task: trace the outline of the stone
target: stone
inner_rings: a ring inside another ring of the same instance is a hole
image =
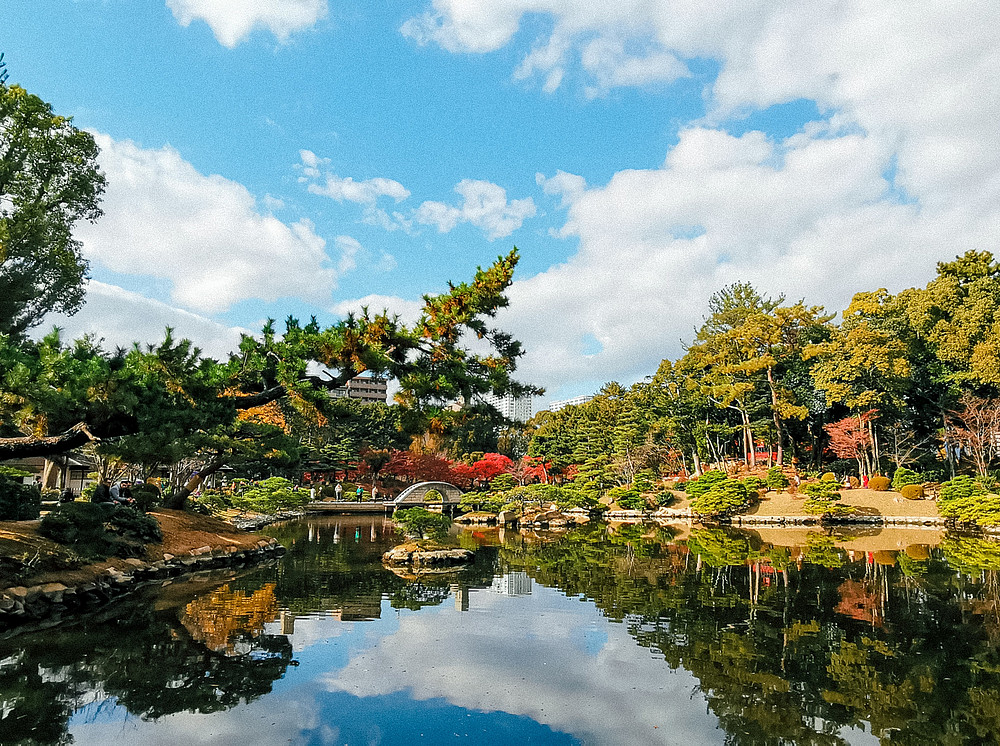
[[[125,563],[134,567],[145,567],[146,563],[141,560],[137,558],[128,558],[124,560]]]
[[[46,599],[53,603],[58,603],[62,602],[64,593],[67,589],[67,587],[60,583],[51,583],[41,586],[41,593]]]
[[[163,562],[167,562],[171,561],[175,559],[174,555],[169,553],[165,553],[163,556]]]
[[[499,524],[506,525],[516,522],[519,517],[516,511],[505,510],[498,513],[496,519]]]
[[[15,587],[9,588],[5,592],[16,601],[23,602],[26,598],[29,590],[23,586],[19,586]]]

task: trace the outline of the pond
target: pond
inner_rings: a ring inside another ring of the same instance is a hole
[[[219,571],[145,590],[94,615],[48,629],[0,639],[0,743],[155,744],[409,744],[413,743],[570,744],[744,744],[995,743],[1000,734],[1000,543],[927,531],[868,530],[839,536],[790,529],[743,533],[715,528],[595,524],[559,536],[491,530],[461,532],[455,540],[478,551],[475,563],[459,572],[413,577],[383,569],[379,556],[399,540],[390,521],[361,517],[321,517],[274,526],[267,531],[290,549],[281,562],[238,574]]]

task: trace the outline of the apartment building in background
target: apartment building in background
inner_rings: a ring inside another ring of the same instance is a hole
[[[565,400],[551,402],[548,407],[548,410],[552,412],[556,412],[569,406],[579,406],[593,400],[594,396],[592,395],[582,395]]]
[[[510,393],[504,396],[481,395],[482,401],[492,406],[507,419],[523,423],[532,417],[532,396],[517,397]]]
[[[362,374],[348,381],[346,385],[330,391],[331,397],[357,399],[364,403],[387,402],[387,382],[383,379],[374,376]]]

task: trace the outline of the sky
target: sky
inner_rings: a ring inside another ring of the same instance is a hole
[[[628,384],[653,373],[661,359],[678,357],[707,312],[708,297],[732,282],[749,281],[762,292],[842,311],[855,291],[925,285],[938,263],[971,249],[993,249],[1000,222],[1000,5],[985,0],[944,3],[913,0],[783,2],[524,0],[0,0],[0,43],[11,78],[95,135],[108,183],[101,220],[77,228],[92,275],[86,307],[75,316],[46,318],[72,335],[94,332],[110,345],[159,340],[167,325],[220,356],[269,318],[310,317],[327,324],[364,305],[416,318],[423,293],[440,292],[516,246],[522,258],[498,323],[525,343],[518,376],[548,390],[534,405],[594,392],[611,379]]]

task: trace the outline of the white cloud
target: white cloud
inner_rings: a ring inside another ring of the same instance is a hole
[[[774,145],[754,131],[738,139],[716,129],[686,129],[660,169],[620,171],[607,185],[575,193],[563,234],[579,238],[579,252],[565,263],[511,286],[511,306],[499,318],[526,344],[527,354],[521,369],[525,378],[551,388],[572,380],[632,380],[652,372],[663,357],[681,355],[680,339],[690,340],[713,292],[734,281],[749,280],[762,291],[842,309],[854,291],[886,285],[897,288],[927,282],[937,261],[975,246],[988,245],[1000,226],[1000,210],[977,211],[964,204],[939,210],[899,203],[888,196],[890,184],[882,177],[891,155],[877,140],[858,134],[811,138],[798,136]],[[603,346],[599,353],[586,357],[579,352],[591,335]],[[538,319],[559,319],[559,323],[539,323]]]
[[[485,181],[464,179],[454,189],[463,199],[458,207],[435,201],[426,201],[414,212],[414,219],[417,223],[434,226],[442,233],[447,233],[461,223],[469,223],[483,230],[489,240],[505,237],[521,227],[525,219],[535,216],[536,206],[530,197],[508,201],[506,190],[495,184]]]
[[[374,205],[378,198],[384,196],[390,197],[398,203],[408,198],[411,194],[400,182],[391,179],[380,177],[360,181],[356,181],[351,177],[342,177],[324,169],[331,161],[327,158],[320,158],[312,151],[300,150],[301,163],[295,166],[301,173],[299,181],[308,184],[308,192],[329,197],[339,202],[347,201],[367,205]]]
[[[172,301],[203,313],[221,311],[244,299],[274,300],[292,296],[320,302],[328,301],[336,282],[336,272],[330,267],[324,242],[307,219],[288,224],[258,211],[256,200],[244,186],[218,175],[203,176],[173,148],[144,149],[129,141],[115,141],[106,135],[95,134],[101,150],[99,161],[109,180],[103,203],[105,216],[94,225],[84,225],[77,231],[87,257],[115,272],[168,279],[172,286]]]
[[[536,183],[541,186],[545,194],[561,196],[561,206],[566,207],[584,192],[586,188],[586,182],[583,177],[559,170],[554,177],[546,177],[541,173],[536,173]]]
[[[167,6],[181,25],[186,28],[195,20],[203,20],[210,26],[219,44],[232,49],[256,29],[266,29],[284,43],[292,33],[314,26],[328,14],[327,0],[208,0],[167,0]]]
[[[568,381],[631,379],[651,372],[660,358],[677,354],[706,310],[708,295],[730,282],[748,279],[767,291],[843,309],[854,290],[924,284],[936,264],[970,248],[993,247],[1000,224],[1000,144],[995,135],[1000,108],[1000,6],[983,0],[964,2],[961,11],[930,2],[823,0],[809,4],[755,0],[748,5],[712,0],[686,4],[625,0],[600,5],[586,0],[433,0],[429,11],[403,28],[413,38],[457,52],[492,52],[510,43],[528,14],[548,20],[513,75],[542,78],[547,89],[558,87],[576,69],[587,79],[582,90],[592,96],[622,85],[643,85],[684,75],[680,60],[714,59],[720,72],[704,89],[708,117],[684,131],[660,168],[620,171],[606,184],[587,188],[560,175],[538,181],[546,193],[561,194],[569,209],[567,222],[555,234],[579,239],[579,252],[565,263],[513,286],[506,320],[527,345],[524,375],[552,388]],[[826,119],[779,143],[755,132],[736,139],[723,131],[727,122],[752,112],[799,99],[813,100]],[[590,334],[604,349],[588,359],[579,353]]]
[[[55,325],[64,330],[66,339],[76,339],[88,334],[105,340],[105,348],[129,347],[136,342],[143,344],[157,344],[163,340],[166,327],[173,327],[175,339],[187,338],[193,341],[208,355],[224,360],[229,353],[238,349],[241,333],[251,334],[250,330],[226,326],[205,317],[182,310],[114,285],[92,280],[88,284],[85,304],[79,312],[69,317],[59,314],[50,314],[36,331],[36,335],[44,335]]]
[[[370,294],[363,297],[352,299],[346,299],[336,303],[329,310],[338,316],[343,317],[350,312],[360,313],[362,307],[367,307],[372,314],[387,310],[390,315],[398,315],[403,323],[411,325],[418,320],[425,304],[421,301],[415,301],[393,296],[374,294]]]
[[[504,712],[526,717],[591,743],[681,743],[706,743],[718,738],[718,719],[706,711],[703,698],[690,696],[698,682],[686,671],[674,671],[634,642],[622,625],[600,620],[594,630],[607,636],[607,641],[594,653],[584,653],[579,647],[586,621],[579,613],[579,600],[536,585],[531,596],[512,599],[479,590],[471,593],[471,612],[458,612],[444,606],[401,617],[398,630],[355,656],[341,670],[329,673],[326,684],[330,689],[364,697],[403,692],[418,700],[442,698],[453,705],[475,711]],[[482,614],[483,606],[495,607]]]
[[[355,269],[357,265],[357,256],[362,250],[361,244],[354,238],[346,235],[336,236],[335,242],[341,252],[337,268],[341,275],[345,274]]]

